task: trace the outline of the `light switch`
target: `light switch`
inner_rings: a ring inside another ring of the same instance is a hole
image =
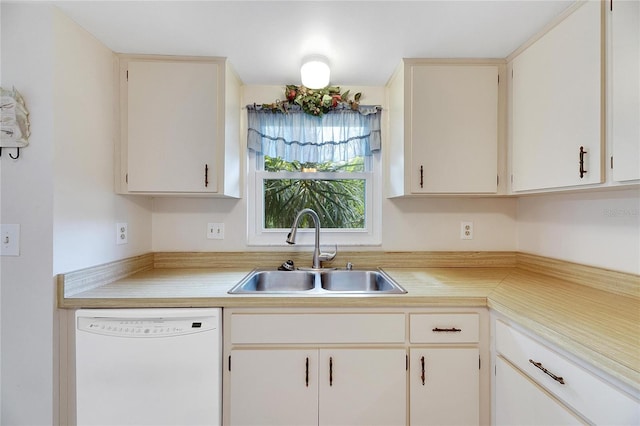
[[[224,239],[224,223],[208,223],[207,226],[207,238],[210,239]]]
[[[0,255],[5,256],[19,256],[20,224],[2,224],[0,227]]]

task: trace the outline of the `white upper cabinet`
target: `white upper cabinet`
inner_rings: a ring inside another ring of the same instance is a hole
[[[520,53],[511,61],[512,75],[511,89],[512,191],[537,190],[603,183],[603,79],[602,4],[597,1],[589,1],[581,4],[567,17]]]
[[[610,144],[611,150],[610,166],[612,170],[612,176],[614,181],[622,182],[640,179],[640,3],[636,0],[614,0],[609,5],[609,55],[610,75],[608,88],[610,92],[609,101]]]
[[[240,82],[223,58],[188,58],[127,55],[120,57],[121,107],[121,141],[118,159],[116,183],[120,193],[239,196],[239,146]]]
[[[502,61],[483,61],[479,60],[457,61],[405,59],[389,83],[389,119],[390,133],[388,195],[392,197],[417,194],[468,193],[497,193],[498,184],[499,98],[499,75],[504,67]]]

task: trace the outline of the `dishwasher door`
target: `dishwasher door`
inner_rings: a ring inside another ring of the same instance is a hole
[[[220,425],[221,419],[221,309],[88,309],[76,311],[76,419],[78,425],[182,425]]]

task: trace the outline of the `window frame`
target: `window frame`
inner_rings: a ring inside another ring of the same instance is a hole
[[[365,209],[366,213],[365,228],[361,229],[345,229],[321,228],[321,247],[329,247],[334,245],[347,246],[381,246],[381,196],[382,192],[381,183],[381,152],[375,152],[364,160],[368,163],[369,171],[359,172],[268,172],[261,170],[262,154],[248,149],[248,214],[247,241],[249,246],[289,246],[285,240],[291,228],[264,229],[264,200],[263,191],[265,179],[284,178],[321,179],[326,180],[365,179]],[[314,228],[299,228],[296,246],[314,246]]]

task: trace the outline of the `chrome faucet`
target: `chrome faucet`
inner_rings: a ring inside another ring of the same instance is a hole
[[[321,253],[320,250],[319,240],[320,236],[320,222],[319,217],[315,211],[309,208],[302,209],[304,210],[299,211],[294,220],[293,226],[287,237],[286,242],[293,245],[295,242],[298,224],[302,216],[306,214],[310,215],[314,224],[315,230],[315,240],[312,264],[312,269],[322,269],[322,265],[321,262],[333,260],[335,258],[337,251],[337,246],[336,248],[336,252],[332,253]]]

